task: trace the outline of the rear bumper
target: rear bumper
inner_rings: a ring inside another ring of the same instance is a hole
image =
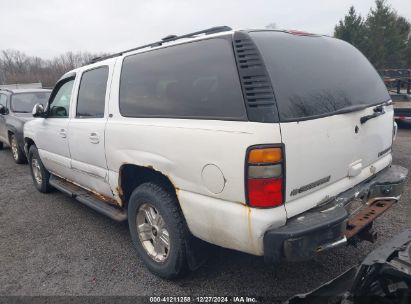
[[[391,207],[401,196],[408,170],[402,167],[393,165],[377,174],[371,178],[340,194],[322,206],[308,211],[289,219],[286,225],[275,229],[269,229],[264,236],[264,256],[267,261],[292,260],[290,261],[303,260],[311,258],[321,251],[343,245],[350,239],[372,224],[375,219]],[[361,202],[362,208],[352,213],[348,211],[354,202]]]
[[[394,119],[398,121],[409,122],[411,122],[411,108],[407,109],[408,108],[394,108]]]

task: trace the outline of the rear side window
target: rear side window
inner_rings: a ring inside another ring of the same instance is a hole
[[[124,59],[121,76],[120,91],[120,111],[123,116],[134,117],[160,117],[241,120],[246,120],[245,108],[231,44],[229,40],[218,38],[179,45],[129,56]]]
[[[250,33],[261,53],[271,79],[275,93],[281,121],[293,121],[331,115],[346,108],[361,106],[366,107],[384,102],[390,99],[386,88],[379,75],[365,57],[355,48],[346,42],[332,38],[320,36],[299,36],[281,32],[254,32]]]
[[[99,118],[104,117],[105,99],[109,68],[105,66],[84,72],[82,75],[77,101],[77,105],[76,118]]]

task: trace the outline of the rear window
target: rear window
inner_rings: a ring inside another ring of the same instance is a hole
[[[44,106],[46,105],[50,96],[51,92],[31,92],[29,93],[17,93],[12,95],[11,100],[11,108],[13,112],[20,113],[31,113],[35,104],[40,104]]]
[[[299,36],[281,32],[254,32],[250,33],[261,53],[271,79],[275,93],[281,121],[293,121],[313,118],[330,115],[338,111],[355,106],[362,106],[366,107],[384,102],[390,99],[386,88],[378,73],[363,55],[355,48],[346,42],[332,38],[320,36]]]
[[[124,59],[121,75],[119,101],[121,115],[129,117],[159,117],[246,120],[245,108],[231,42],[224,38],[206,40],[179,45],[129,56]]]

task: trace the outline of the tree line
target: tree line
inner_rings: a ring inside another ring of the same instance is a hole
[[[335,27],[334,34],[335,37],[346,41],[352,44],[360,50],[377,69],[400,69],[411,68],[411,24],[406,18],[400,15],[388,4],[386,0],[375,0],[375,7],[371,8],[367,16],[364,17],[357,13],[352,5],[347,14],[338,23]]]
[[[43,84],[43,87],[53,87],[56,82],[62,75],[68,71],[88,63],[92,58],[100,56],[86,52],[67,52],[55,58],[47,60],[33,56],[29,56],[24,53],[17,50],[4,50],[0,52],[0,84],[30,83],[39,82]]]

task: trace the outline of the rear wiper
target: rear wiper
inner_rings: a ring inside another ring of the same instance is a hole
[[[368,107],[367,105],[361,104],[359,105],[353,105],[342,108],[332,113],[335,114],[342,114],[352,112],[359,111],[364,109]]]
[[[383,105],[379,105],[373,109],[374,113],[374,114],[364,116],[360,118],[361,125],[367,122],[369,120],[375,118],[384,114],[385,114],[384,108]]]

